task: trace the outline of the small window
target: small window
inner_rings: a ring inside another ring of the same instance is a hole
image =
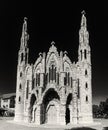
[[[86,82],[85,86],[86,90],[88,88],[88,84]]]
[[[23,60],[23,53],[21,53],[21,63]]]
[[[26,99],[28,99],[29,89],[29,80],[27,80],[27,84],[26,93]]]
[[[86,102],[88,102],[88,96],[86,96]]]
[[[18,101],[21,102],[21,98],[20,96]]]
[[[82,50],[80,51],[81,55],[81,61],[82,59]]]
[[[27,54],[26,52],[25,59],[26,64],[27,62]]]
[[[20,83],[19,87],[20,91],[22,89],[22,85]]]
[[[85,70],[85,76],[89,75],[87,74],[87,70]]]
[[[20,72],[20,77],[22,77],[22,72]]]
[[[88,51],[84,50],[84,56],[86,60],[87,58],[87,52]]]
[[[36,90],[37,96],[39,94],[38,90]]]

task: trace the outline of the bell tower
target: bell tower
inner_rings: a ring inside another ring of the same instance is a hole
[[[17,77],[16,92],[16,101],[15,112],[15,116],[14,120],[17,121],[22,121],[24,116],[24,95],[25,79],[25,69],[28,62],[28,52],[29,54],[28,44],[29,36],[27,32],[27,19],[25,16],[23,25],[22,30],[21,43],[19,52],[18,53],[18,58],[17,73]]]
[[[88,123],[93,121],[92,116],[92,88],[91,79],[92,81],[91,66],[91,51],[89,43],[89,34],[87,30],[87,20],[85,16],[85,11],[82,11],[82,15],[80,28],[79,33],[79,43],[78,56],[79,72],[80,70],[78,77],[79,81],[78,85],[79,83],[80,93],[80,110],[81,114],[79,118],[80,118],[81,121],[80,122],[84,123]]]

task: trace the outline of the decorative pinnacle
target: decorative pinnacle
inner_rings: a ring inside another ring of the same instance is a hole
[[[84,9],[81,13],[83,15],[87,14],[86,13]]]
[[[24,22],[27,21],[27,17],[24,17]]]
[[[55,42],[53,41],[52,40],[51,45],[55,45]]]
[[[42,56],[42,53],[40,51],[39,56]]]
[[[82,13],[81,25],[82,27],[86,27],[86,19],[85,14],[86,14],[84,10],[80,13]]]
[[[64,54],[67,55],[69,53],[66,51],[64,51]]]

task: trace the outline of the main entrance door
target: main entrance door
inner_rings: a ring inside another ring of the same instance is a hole
[[[46,93],[43,99],[43,107],[44,105],[43,110],[44,110],[43,117],[44,118],[43,122],[49,124],[56,124],[60,121],[58,121],[59,113],[59,106],[60,98],[57,92],[52,88],[50,88]]]
[[[47,123],[50,124],[56,124],[57,122],[57,111],[55,105],[50,105],[47,111]]]

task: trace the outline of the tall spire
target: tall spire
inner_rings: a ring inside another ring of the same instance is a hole
[[[27,46],[27,42],[29,38],[29,36],[27,32],[27,19],[28,18],[24,17],[24,21],[22,29],[21,44],[21,48],[26,47]]]
[[[87,22],[85,15],[86,14],[84,10],[80,13],[82,13],[81,26],[82,27],[86,27],[87,25],[86,20]]]
[[[22,31],[22,35],[26,34],[27,32],[27,19],[28,18],[24,17],[24,21]]]
[[[87,21],[85,15],[85,11],[84,10],[80,13],[82,13],[81,22],[81,26],[79,32],[79,42],[81,46],[81,44],[84,45],[88,45],[89,40],[88,42],[89,38],[89,34],[87,30]]]

